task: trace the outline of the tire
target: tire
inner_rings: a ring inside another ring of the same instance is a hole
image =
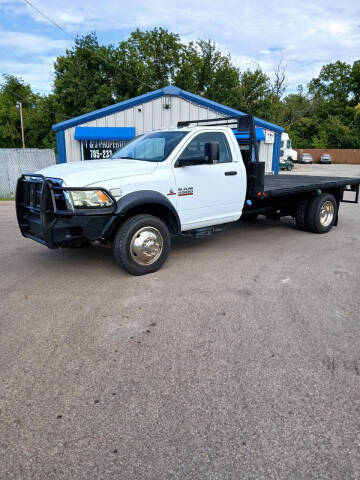
[[[289,166],[287,168],[288,171],[291,171],[293,167]]]
[[[335,198],[333,195],[325,193],[315,197],[311,199],[307,209],[307,223],[310,231],[321,234],[326,233],[331,230],[336,221],[338,212],[338,206]]]
[[[305,231],[309,230],[307,219],[307,212],[309,204],[311,199],[309,198],[305,198],[301,200],[300,201],[296,208],[295,214],[295,218],[296,224],[298,229]]]
[[[154,272],[161,268],[168,256],[171,245],[171,236],[167,226],[164,222],[157,217],[145,214],[138,214],[128,219],[120,226],[115,235],[113,243],[113,252],[116,262],[132,275],[142,275]]]

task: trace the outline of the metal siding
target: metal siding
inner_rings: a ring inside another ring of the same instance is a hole
[[[124,127],[125,126],[127,126],[134,125],[135,124],[135,128],[136,128],[136,124],[135,123],[134,120],[134,112],[133,108],[131,108],[129,109],[124,111],[125,115]]]
[[[161,99],[157,99],[152,102],[151,101],[152,107],[152,129],[158,129],[163,128],[162,122],[161,107]]]
[[[171,110],[172,106],[172,97],[168,96],[161,97],[162,103],[161,107],[162,111],[162,123],[165,127],[169,128],[173,126],[172,121],[172,114]],[[167,104],[171,107],[169,108],[165,108]]]
[[[163,96],[170,87],[167,87],[151,92],[139,96],[92,112],[76,117],[54,125],[52,127],[54,131],[65,130],[74,126],[91,122],[95,120],[133,107],[156,98]]]
[[[98,127],[102,127],[106,126],[106,117],[102,117],[104,118],[97,119],[96,122],[96,126]]]
[[[144,120],[143,126],[144,132],[150,131],[152,128],[152,103],[150,102],[143,104],[142,108]],[[138,131],[137,134],[139,133]]]
[[[134,123],[136,132],[137,131],[144,131],[144,116],[142,106],[140,105],[139,107],[135,107],[134,109],[134,113],[135,121]]]
[[[272,165],[273,159],[272,161],[273,155],[273,148],[274,144],[266,143],[262,141],[260,144],[259,155],[259,159],[261,162],[265,162],[265,167],[266,173],[271,173],[272,171]]]
[[[65,130],[66,153],[66,161],[69,163],[80,160],[80,155],[79,142],[78,142],[74,139],[75,129],[77,127],[72,127],[72,128]],[[77,156],[77,152],[78,150],[79,154]]]

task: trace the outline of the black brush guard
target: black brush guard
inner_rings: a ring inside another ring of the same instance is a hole
[[[106,189],[99,187],[94,188],[84,187],[62,187],[57,179],[49,179],[40,174],[25,173],[18,179],[16,191],[16,211],[19,227],[23,236],[34,240],[54,250],[60,246],[67,246],[83,242],[96,240],[102,237],[108,223],[116,208],[116,200]],[[111,198],[113,204],[109,207],[103,207],[99,209],[88,209],[74,210],[68,206],[63,192],[80,191],[92,191],[95,190],[101,191]]]

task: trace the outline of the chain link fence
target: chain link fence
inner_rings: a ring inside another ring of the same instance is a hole
[[[15,196],[16,184],[18,178],[24,173],[30,172],[33,173],[46,167],[56,164],[55,152],[51,149],[45,149],[29,148],[27,149],[0,149],[0,198],[10,198]]]

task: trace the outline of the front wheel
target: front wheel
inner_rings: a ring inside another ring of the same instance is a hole
[[[171,245],[171,236],[166,224],[161,220],[155,216],[144,214],[138,214],[126,220],[119,228],[115,236],[113,244],[113,251],[115,259],[125,270],[134,275],[142,275],[154,272],[161,268],[168,256]]]

